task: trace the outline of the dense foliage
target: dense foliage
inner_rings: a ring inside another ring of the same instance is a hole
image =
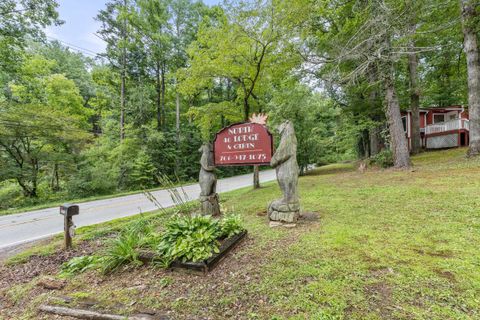
[[[352,1],[230,1],[220,6],[210,6],[190,0],[109,0],[95,18],[102,24],[97,34],[107,43],[106,52],[90,58],[56,41],[47,41],[42,31],[47,25],[60,24],[56,0],[6,0],[0,6],[0,210],[42,203],[161,186],[158,176],[168,176],[171,180],[192,181],[198,176],[199,147],[203,141],[211,140],[217,130],[232,123],[245,120],[254,112],[268,112],[270,130],[285,119],[293,120],[298,140],[298,159],[302,172],[311,163],[321,164],[374,156],[383,149],[391,149],[393,164],[400,167],[410,164],[401,126],[400,109],[467,103],[467,63],[462,49],[465,32],[478,35],[478,1],[462,0],[462,12],[458,0],[437,1],[429,0],[400,2],[387,0]],[[248,172],[250,168],[235,167],[218,169],[219,177]]]

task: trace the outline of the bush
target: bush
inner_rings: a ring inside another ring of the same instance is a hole
[[[13,207],[20,202],[23,198],[22,190],[21,189],[16,182],[12,181],[4,181],[0,183],[0,210],[5,210]]]
[[[107,250],[105,255],[101,261],[102,266],[101,267],[103,273],[109,273],[114,271],[124,265],[131,264],[134,266],[139,266],[143,264],[139,257],[139,249],[148,246],[152,238],[154,238],[153,227],[149,221],[144,219],[142,219],[129,225],[124,231],[120,233],[119,237],[111,242],[109,247]]]
[[[102,262],[102,268],[103,273],[108,273],[112,272],[116,270],[120,267],[127,264],[131,264],[135,266],[139,266],[143,264],[139,259],[139,255],[137,250],[139,247],[139,241],[140,239],[137,234],[131,233],[120,234],[120,237],[114,240],[107,251],[105,256]]]
[[[158,252],[165,265],[169,265],[174,260],[178,259],[184,262],[189,261],[196,262],[208,259],[215,253],[219,253],[219,239],[230,237],[241,232],[243,229],[240,216],[232,214],[226,216],[221,220],[215,219],[210,216],[203,216],[199,215],[193,216],[174,216],[167,224],[165,230],[160,238],[160,242],[158,246]]]
[[[109,194],[115,191],[117,187],[117,180],[114,171],[112,171],[111,166],[108,162],[100,162],[81,166],[80,170],[74,174],[67,185],[66,185],[68,193],[71,197],[79,197],[96,195]]]
[[[240,216],[241,215],[233,214],[228,214],[220,221],[221,235],[221,237],[230,237],[239,233],[243,231],[244,229],[242,225],[242,220]]]
[[[370,164],[376,165],[382,167],[382,168],[386,168],[390,167],[394,165],[393,158],[393,154],[391,150],[387,149],[380,151],[379,153],[374,156],[370,157]]]
[[[175,216],[167,223],[166,228],[161,237],[158,247],[158,251],[165,264],[170,264],[174,259],[179,259],[184,262],[189,261],[198,262],[209,258],[214,253],[219,253],[218,239],[221,235],[221,229],[218,220],[214,219],[210,216],[205,216],[197,215],[195,216]]]

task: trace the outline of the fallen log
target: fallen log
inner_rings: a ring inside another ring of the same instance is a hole
[[[41,305],[39,308],[40,311],[53,314],[72,317],[80,319],[93,320],[127,320],[151,320],[155,318],[147,315],[121,316],[122,315],[105,314],[97,312],[87,310],[70,308],[58,306],[45,305]]]

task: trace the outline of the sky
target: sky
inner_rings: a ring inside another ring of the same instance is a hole
[[[99,29],[100,25],[94,18],[100,10],[105,7],[106,0],[58,0],[59,6],[58,10],[60,15],[60,18],[66,22],[60,26],[53,26],[46,28],[45,32],[49,40],[59,40],[65,45],[83,53],[88,56],[94,56],[95,54],[104,52],[105,48],[105,44],[100,38],[95,35],[96,31]],[[203,2],[209,5],[218,4],[222,0],[203,0]]]

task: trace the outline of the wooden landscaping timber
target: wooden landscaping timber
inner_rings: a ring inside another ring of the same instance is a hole
[[[76,309],[58,306],[44,305],[39,306],[39,310],[43,312],[50,313],[63,316],[68,316],[80,319],[95,320],[126,320],[124,319],[133,320],[150,320],[154,318],[146,315],[138,316],[125,316],[109,314],[105,314],[88,310]]]
[[[170,267],[175,270],[176,269],[183,269],[195,272],[204,274],[212,270],[226,255],[230,251],[244,239],[247,234],[247,230],[245,230],[240,233],[233,236],[225,240],[222,244],[219,249],[219,253],[214,254],[206,260],[198,262],[182,262],[178,260],[173,261]]]

